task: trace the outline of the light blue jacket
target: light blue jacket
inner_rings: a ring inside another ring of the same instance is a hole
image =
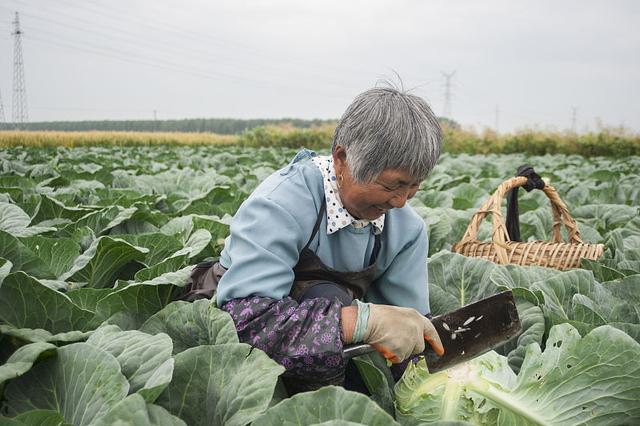
[[[324,197],[324,190],[320,169],[309,160],[315,153],[303,149],[289,165],[274,173],[262,182],[240,207],[233,219],[220,261],[227,270],[219,283],[216,299],[219,306],[229,300],[253,295],[281,299],[289,294],[294,280],[293,269],[303,248],[309,239]],[[385,225],[381,237],[381,247],[376,266],[376,277],[365,297],[365,301],[414,308],[423,314],[430,313],[428,298],[427,269],[428,241],[424,222],[407,203],[403,208],[389,210],[386,214]],[[357,229],[350,225],[330,235],[326,234],[327,220],[325,213],[318,233],[309,247],[328,266],[336,270],[349,271],[361,270],[367,267],[374,245],[372,225]]]

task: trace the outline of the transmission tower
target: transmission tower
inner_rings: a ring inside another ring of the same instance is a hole
[[[444,100],[443,117],[451,118],[452,114],[451,113],[451,78],[455,75],[455,71],[449,73],[441,72],[445,80],[445,93]]]
[[[22,50],[22,32],[20,28],[19,17],[18,11],[15,14],[13,37],[14,35],[14,47],[13,92],[13,117],[12,115],[13,123],[17,126],[28,121],[28,117],[26,91],[24,72],[24,66]]]
[[[577,131],[577,107],[574,106],[570,109],[572,109],[571,129],[572,133],[576,133]]]
[[[5,116],[3,104],[2,100],[1,91],[0,94],[0,124],[2,124],[6,122],[6,118]],[[1,125],[0,127],[2,127]]]

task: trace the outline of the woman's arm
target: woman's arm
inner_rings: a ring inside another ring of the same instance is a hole
[[[231,265],[222,264],[228,269],[220,281],[217,291],[217,300],[221,305],[232,299],[243,298],[253,295],[281,299],[289,294],[294,278],[293,268],[299,259],[299,254],[311,231],[313,217],[308,219],[311,225],[298,223],[301,218],[293,217],[290,211],[274,200],[265,196],[252,196],[242,204],[233,220],[230,231],[231,237],[224,249],[224,253],[220,260],[230,259]],[[310,210],[309,216],[313,216],[315,210],[312,204]]]
[[[305,300],[299,304],[289,296],[279,300],[266,297],[252,296],[244,298],[233,299],[222,305],[222,309],[229,313],[234,320],[240,341],[249,344],[266,352],[269,356],[287,369],[285,375],[289,377],[316,378],[320,381],[330,379],[342,373],[344,369],[344,362],[342,358],[343,342],[341,335],[341,318],[345,320],[347,340],[352,336],[355,322],[355,307],[342,307],[339,302],[323,298]]]
[[[346,307],[341,307],[341,318],[340,323],[341,337],[344,344],[348,344],[352,342],[353,335],[357,319],[358,312],[358,308],[355,306],[350,306]]]

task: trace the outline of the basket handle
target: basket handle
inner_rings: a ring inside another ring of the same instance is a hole
[[[493,195],[489,197],[473,216],[460,242],[455,245],[460,246],[466,243],[478,242],[478,231],[481,223],[490,212],[493,216],[493,224],[492,241],[496,246],[497,253],[500,258],[504,256],[506,264],[507,255],[506,251],[507,242],[511,242],[502,214],[502,204],[505,194],[514,188],[524,186],[528,181],[527,177],[521,176],[508,179],[498,186]],[[576,244],[583,243],[576,223],[570,214],[565,204],[552,186],[546,185],[542,190],[547,196],[551,203],[553,222],[552,234],[554,243],[563,242],[559,226],[564,225],[568,233],[569,242]]]
[[[507,207],[506,224],[508,235],[512,241],[521,242],[519,219],[518,204],[518,197],[519,187],[516,187],[507,192]],[[518,167],[517,172],[515,176],[524,176],[528,178],[527,184],[523,188],[528,192],[534,189],[544,189],[545,183],[541,177],[537,174],[533,168],[525,164]]]

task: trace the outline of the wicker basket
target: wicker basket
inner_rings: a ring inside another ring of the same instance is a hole
[[[473,216],[462,239],[453,246],[453,251],[466,256],[484,258],[499,264],[537,265],[561,270],[578,267],[582,258],[594,260],[603,254],[604,248],[603,244],[593,244],[585,243],[581,240],[578,228],[576,223],[569,213],[566,206],[553,187],[547,185],[542,189],[551,202],[553,221],[553,241],[514,242],[510,240],[501,211],[502,202],[506,193],[514,188],[524,186],[528,181],[527,177],[514,177],[502,183],[495,192]],[[489,212],[493,215],[492,242],[480,242],[477,238],[479,228],[482,221]],[[561,224],[565,227],[568,234],[569,242],[563,242],[560,230]]]

